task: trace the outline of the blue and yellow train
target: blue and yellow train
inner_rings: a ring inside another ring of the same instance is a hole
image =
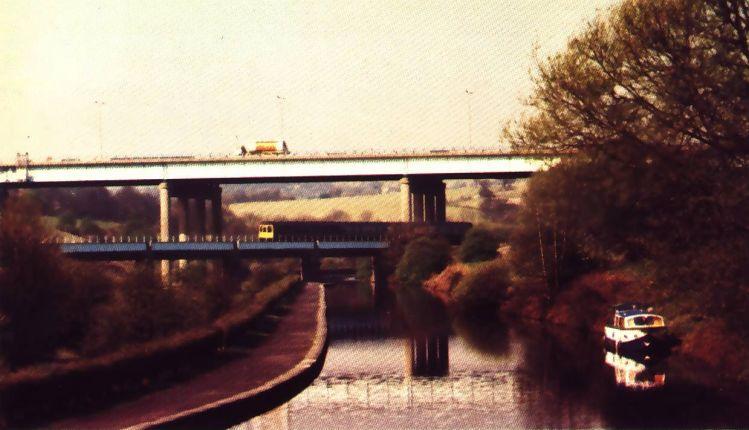
[[[448,222],[431,225],[418,224],[399,222],[343,222],[321,221],[264,221],[259,224],[258,233],[258,240],[328,240],[359,239],[384,240],[393,234],[411,227],[435,228],[436,232],[452,243],[459,243],[467,231],[473,224],[465,222]]]

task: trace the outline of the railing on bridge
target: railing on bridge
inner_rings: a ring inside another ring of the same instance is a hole
[[[190,155],[184,154],[155,154],[143,156],[123,156],[83,158],[64,158],[42,157],[38,159],[31,159],[28,154],[23,155],[18,154],[16,160],[0,160],[0,166],[5,167],[26,168],[44,165],[111,164],[135,162],[193,162],[197,160],[216,161],[244,159],[253,160],[308,158],[366,157],[380,157],[384,158],[418,156],[429,157],[478,155],[531,156],[556,156],[560,154],[541,153],[530,151],[505,150],[501,148],[491,147],[470,146],[458,147],[453,146],[435,149],[426,147],[395,150],[384,150],[377,148],[353,151],[306,151],[294,152],[283,156],[276,154],[270,155],[266,154],[246,155],[207,153]]]
[[[235,255],[241,256],[288,255],[304,255],[312,253],[321,253],[327,255],[347,255],[364,253],[368,255],[387,249],[389,244],[384,236],[321,236],[317,238],[308,236],[282,236],[273,240],[261,240],[251,235],[240,235],[218,236],[207,235],[203,236],[181,237],[172,236],[166,242],[152,236],[113,236],[77,238],[52,238],[46,242],[51,246],[58,246],[64,254],[79,258],[132,260],[145,259],[207,259]]]
[[[350,242],[387,242],[389,238],[385,235],[306,235],[296,236],[290,235],[286,236],[282,235],[272,239],[260,239],[253,235],[203,235],[181,236],[170,236],[168,240],[162,240],[157,236],[127,236],[121,235],[118,236],[53,237],[47,238],[44,243],[57,245],[68,244],[108,244],[141,243],[149,244],[156,243],[215,243],[219,242],[242,243],[275,243],[318,242],[345,243]]]

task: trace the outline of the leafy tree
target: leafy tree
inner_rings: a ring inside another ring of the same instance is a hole
[[[104,234],[103,230],[89,217],[84,217],[86,218],[81,219],[80,224],[78,230],[81,235],[100,236]]]
[[[496,196],[489,186],[488,181],[479,181],[480,190],[478,194],[480,198],[479,209],[485,217],[495,220],[507,219],[515,214],[517,207],[516,205],[512,204],[505,198]],[[503,183],[503,189],[507,189]]]
[[[464,311],[477,312],[497,312],[499,304],[507,297],[507,290],[511,283],[509,270],[506,263],[498,261],[484,262],[472,269],[460,281],[451,294],[457,305]]]
[[[67,211],[60,215],[57,226],[58,229],[72,234],[78,234],[77,220],[72,212]]]
[[[335,186],[331,186],[328,191],[323,192],[319,194],[319,198],[321,199],[325,199],[338,197],[342,196],[343,192],[343,190],[339,187]]]
[[[351,221],[351,217],[349,213],[340,209],[334,209],[329,212],[326,216],[321,219],[327,221],[337,221],[346,222]]]
[[[419,237],[409,242],[405,249],[405,251],[396,268],[395,274],[401,285],[408,287],[420,287],[423,281],[433,274],[438,273],[446,267],[450,260],[450,245],[444,239],[432,237]]]
[[[129,343],[136,343],[146,341],[171,333],[184,326],[184,320],[190,317],[178,305],[174,294],[169,289],[165,289],[150,267],[136,267],[134,271],[128,276],[113,291],[108,301],[94,310],[94,317],[84,344],[84,351],[88,354],[99,353],[117,348]]]
[[[713,313],[732,304],[749,283],[749,277],[742,261],[743,244],[749,242],[749,92],[749,4],[741,0],[625,0],[617,9],[591,23],[585,32],[570,41],[567,50],[540,63],[535,78],[536,88],[529,100],[530,113],[507,127],[506,134],[516,150],[567,154],[562,164],[531,180],[516,241],[518,256],[531,247],[529,237],[537,236],[535,258],[513,260],[527,271],[543,272],[549,280],[563,278],[549,273],[573,267],[550,255],[561,256],[560,239],[571,252],[611,262],[646,258],[656,260],[660,278],[683,293],[694,289]],[[692,279],[686,273],[699,274]]]
[[[486,228],[478,227],[473,227],[467,232],[459,248],[458,253],[460,259],[464,262],[474,262],[490,260],[496,257],[498,242],[494,234]]]
[[[38,206],[30,199],[12,195],[6,202],[0,222],[0,350],[7,364],[12,368],[24,365],[49,356],[60,343],[61,327],[60,322],[64,315],[61,305],[65,300],[65,290],[57,286],[67,278],[61,271],[57,262],[58,256],[55,250],[42,244],[46,237],[46,231],[41,223]]]
[[[511,250],[510,260],[514,269],[521,275],[541,278],[546,282],[548,295],[550,299],[556,295],[565,281],[587,269],[593,264],[591,257],[595,252],[586,253],[582,244],[587,237],[597,238],[597,200],[593,194],[583,193],[589,199],[587,207],[579,199],[571,198],[576,182],[575,178],[569,175],[567,165],[560,165],[531,178],[522,208],[510,237]]]
[[[123,187],[116,192],[113,196],[115,210],[110,219],[122,221],[136,220],[144,229],[155,228],[159,214],[159,204],[156,195],[143,193],[132,187]]]
[[[567,150],[584,150],[591,156],[600,152],[626,163],[632,157],[620,158],[622,146],[637,149],[640,155],[644,150],[649,158],[669,157],[689,151],[695,160],[707,158],[714,162],[743,165],[749,152],[747,141],[749,137],[749,92],[747,34],[749,23],[747,2],[740,0],[627,0],[609,16],[599,18],[581,35],[571,40],[566,51],[549,59],[539,66],[535,92],[529,101],[536,114],[521,121],[521,128],[508,130],[518,149]]]

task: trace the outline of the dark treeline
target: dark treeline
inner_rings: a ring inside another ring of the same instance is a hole
[[[749,197],[749,3],[739,0],[625,0],[620,6],[590,24],[582,34],[571,40],[564,52],[539,62],[527,115],[506,128],[506,135],[517,150],[565,154],[562,163],[532,178],[513,238],[513,265],[520,274],[545,280],[547,299],[551,300],[563,292],[571,279],[590,270],[639,265],[654,282],[649,295],[658,299],[672,317],[690,315],[690,330],[705,319],[719,322],[727,333],[749,334]]]
[[[227,195],[224,199],[226,204],[249,202],[268,201],[272,201],[295,200],[294,196],[287,193],[282,188],[268,188],[262,189],[262,188],[256,191],[234,190]]]
[[[651,301],[666,317],[671,331],[682,340],[679,351],[713,366],[724,375],[749,381],[749,267],[746,263],[749,252],[749,2],[736,0],[624,0],[619,6],[594,21],[560,53],[539,62],[526,115],[506,127],[505,136],[517,151],[558,154],[561,162],[529,179],[521,207],[514,207],[497,198],[486,183],[480,183],[481,209],[486,218],[500,222],[501,229],[480,227],[470,232],[455,256],[438,252],[443,246],[431,238],[416,239],[404,247],[395,277],[396,284],[423,286],[458,310],[466,304],[474,313],[477,307],[522,315],[585,330],[600,330],[616,301]]]
[[[57,217],[59,221],[58,227],[62,230],[75,234],[86,235],[117,234],[126,235],[154,235],[158,220],[159,212],[157,195],[144,193],[132,187],[122,187],[115,191],[102,187],[90,188],[53,188],[33,190],[31,194],[38,202],[43,215]],[[123,224],[117,231],[108,231],[93,221],[110,221]]]
[[[293,262],[269,263],[253,268],[251,276],[237,268],[231,277],[203,262],[193,262],[183,269],[176,270],[168,286],[163,282],[153,262],[131,263],[86,263],[65,258],[53,247],[43,245],[51,233],[42,223],[39,200],[26,193],[14,193],[5,203],[0,213],[0,373],[39,363],[72,360],[100,355],[209,324],[218,317],[234,309],[246,307],[260,291],[294,271]],[[241,224],[240,220],[232,219],[232,226]]]

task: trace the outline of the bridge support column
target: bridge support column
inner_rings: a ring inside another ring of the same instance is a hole
[[[200,198],[195,200],[195,216],[196,224],[195,233],[200,237],[204,237],[206,234],[206,198]]]
[[[445,222],[446,218],[446,207],[445,184],[441,179],[429,177],[406,177],[400,180],[401,206],[401,222],[407,222],[432,224]]]
[[[436,185],[435,192],[436,190],[435,201],[435,223],[442,223],[446,222],[446,185],[443,181],[439,181]]]
[[[178,203],[177,224],[178,222],[177,239],[180,242],[186,242],[189,233],[190,225],[190,202],[188,196],[180,196],[178,199]],[[183,259],[178,260],[178,266],[181,270],[187,267],[187,260]]]
[[[382,257],[378,256],[373,256],[371,259],[371,288],[373,300],[376,303],[380,301],[387,285],[384,267],[382,261]]]
[[[223,234],[223,219],[222,196],[222,188],[217,184],[213,184],[208,193],[208,198],[210,201],[210,223],[208,227],[208,232],[212,240],[220,240]],[[225,273],[231,272],[232,265],[228,259],[224,259],[223,261],[214,260],[211,264],[211,270],[218,275],[223,269]]]
[[[159,240],[164,242],[169,240],[170,230],[170,203],[169,188],[167,182],[162,182],[159,186],[160,218],[160,225]],[[171,265],[169,260],[161,260],[161,274],[164,284],[167,285],[170,281],[170,275]]]
[[[222,188],[218,185],[214,185],[210,193],[211,209],[211,220],[212,228],[211,234],[217,236],[221,236],[223,227],[222,208]]]
[[[412,186],[411,190],[412,202],[413,209],[412,218],[410,222],[419,223],[425,222],[425,195],[422,189],[417,188]]]
[[[301,279],[306,282],[312,282],[320,280],[320,272],[321,262],[319,257],[313,256],[303,256],[301,262]]]
[[[405,177],[400,180],[400,197],[401,213],[400,222],[411,222],[413,217],[413,202],[411,193],[410,188],[410,183],[409,178]]]
[[[206,181],[172,181],[172,182],[160,184],[161,191],[160,196],[162,212],[162,227],[161,232],[162,240],[168,240],[175,236],[178,241],[183,242],[190,241],[197,235],[200,241],[205,237],[210,240],[221,236],[223,224],[222,219],[221,194],[221,186],[215,183]],[[169,226],[169,203],[173,197],[177,199],[175,210],[176,226]],[[178,261],[178,267],[183,268],[187,267],[188,261],[183,259]],[[210,224],[208,219],[207,202],[211,201]]]

